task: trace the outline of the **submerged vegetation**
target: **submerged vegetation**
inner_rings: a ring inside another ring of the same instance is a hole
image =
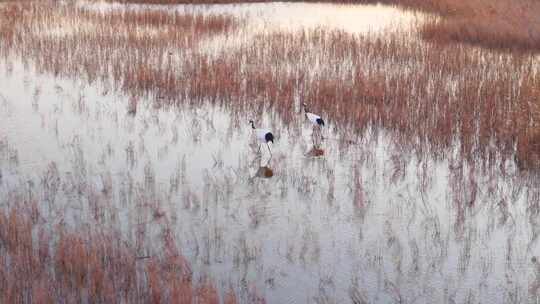
[[[71,79],[100,89],[99,99],[119,95],[125,111],[118,113],[85,97],[84,93],[68,99],[57,84],[53,97],[67,101],[84,122],[99,121],[81,133],[100,138],[103,121],[112,121],[112,128],[131,128],[127,142],[122,138],[110,140],[96,158],[103,171],[93,174],[81,139],[76,136],[58,144],[69,151],[72,161],[63,170],[52,160],[36,182],[27,179],[12,187],[5,172],[17,172],[19,153],[7,138],[0,138],[0,235],[0,302],[145,302],[214,303],[265,302],[250,281],[274,291],[288,275],[266,259],[272,254],[312,275],[318,266],[318,294],[305,296],[308,302],[331,303],[333,289],[345,288],[352,303],[365,303],[376,298],[410,303],[424,296],[427,301],[470,302],[497,287],[508,302],[539,298],[540,274],[535,250],[538,246],[540,143],[540,84],[536,12],[540,9],[533,0],[521,0],[512,7],[502,0],[492,1],[487,14],[481,1],[381,1],[440,15],[420,15],[412,24],[391,26],[383,35],[375,32],[356,33],[321,27],[296,30],[250,28],[248,16],[155,6],[124,6],[93,2],[28,1],[0,3],[0,54],[9,72],[17,62],[30,71],[56,79]],[[270,123],[280,146],[273,160],[246,162],[246,155],[258,149],[243,142],[248,117]],[[212,271],[194,274],[182,251],[189,235],[203,268],[229,262],[242,271],[233,287],[213,280]],[[313,148],[302,141],[304,101],[327,121],[324,143],[313,141]],[[342,287],[321,261],[335,253],[337,263],[351,261],[353,272]],[[185,155],[164,183],[158,181],[155,160],[179,152]],[[204,167],[199,189],[185,168],[203,159],[213,164]],[[42,117],[41,125],[50,125],[56,136],[71,123]],[[39,114],[40,85],[32,91],[33,109]],[[377,290],[371,290],[360,272],[377,277]],[[149,147],[147,131],[154,137],[164,137],[160,147]],[[9,113],[9,100],[0,93],[0,114]],[[125,1],[132,3],[180,3],[175,0]],[[213,147],[208,155],[187,155],[208,152],[195,148],[198,144]],[[474,283],[461,293],[467,272]],[[66,111],[62,105],[54,104],[53,115]],[[169,108],[178,116],[168,120],[163,117]],[[418,285],[430,290],[415,295]],[[111,168],[119,158],[123,169]],[[445,288],[433,288],[430,282],[436,282]],[[286,286],[292,295],[298,286]],[[492,266],[502,260],[505,267]],[[338,242],[347,244],[335,251]],[[147,157],[156,148],[155,158]],[[448,281],[445,272],[455,275]]]

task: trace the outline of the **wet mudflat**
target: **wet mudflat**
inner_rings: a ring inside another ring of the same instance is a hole
[[[540,283],[538,248],[540,190],[534,149],[537,110],[531,100],[539,81],[535,56],[506,54],[466,46],[440,47],[421,41],[414,28],[429,16],[402,12],[390,7],[310,4],[261,4],[205,6],[132,6],[84,3],[53,8],[62,12],[32,11],[36,18],[28,19],[11,13],[17,21],[11,30],[2,30],[0,77],[0,203],[4,209],[31,214],[34,229],[72,229],[76,231],[114,231],[114,236],[132,248],[142,265],[166,255],[172,242],[189,263],[194,283],[210,279],[222,301],[231,289],[239,302],[295,303],[486,302],[499,303],[535,301]],[[276,138],[271,154],[254,139],[248,120],[253,119],[258,126],[271,128]],[[326,120],[322,141],[305,117],[301,105],[304,101]],[[146,283],[150,266],[143,266],[137,274]],[[76,18],[85,21],[66,28]]]

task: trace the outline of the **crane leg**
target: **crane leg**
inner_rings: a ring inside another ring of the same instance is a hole
[[[270,158],[272,158],[272,153],[270,148],[269,147],[268,143],[266,143],[268,149],[270,154]]]

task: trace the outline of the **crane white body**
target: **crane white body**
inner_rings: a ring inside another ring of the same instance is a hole
[[[254,130],[256,137],[258,140],[264,143],[268,142],[267,141],[266,136],[267,138],[267,134],[272,134],[270,129],[258,128]]]
[[[306,112],[308,113],[305,113],[306,116],[311,123],[314,124],[319,125],[318,120],[322,119],[321,118],[320,116],[312,113]]]
[[[270,153],[271,156],[272,154],[270,148],[268,144],[269,142],[273,143],[274,137],[271,131],[271,130],[264,128],[255,128],[254,122],[251,120],[249,121],[253,130],[258,141],[262,143],[266,143],[267,146]],[[260,150],[260,145],[259,147],[259,152]]]
[[[304,107],[305,115],[310,122],[314,125],[319,127],[323,127],[325,124],[323,120],[319,115],[309,112],[308,113],[307,104],[304,103],[303,105]]]

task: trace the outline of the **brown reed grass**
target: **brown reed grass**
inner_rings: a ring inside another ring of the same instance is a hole
[[[540,21],[537,17],[540,13],[540,5],[539,1],[523,0],[512,1],[498,0],[486,2],[478,0],[468,1],[447,0],[448,6],[452,8],[452,15],[426,22],[421,29],[423,37],[429,40],[441,43],[463,42],[494,49],[513,50],[536,52],[540,51]]]
[[[53,229],[34,222],[29,213],[21,209],[13,208],[0,211],[0,302],[5,303],[53,303],[66,302],[119,303],[219,303],[217,291],[208,280],[198,285],[191,281],[191,271],[187,262],[174,246],[166,246],[160,255],[149,257],[137,257],[135,248],[112,231],[89,230],[84,228],[72,229],[62,226]],[[236,303],[236,298],[230,290],[226,298],[228,303]]]
[[[438,153],[457,146],[463,158],[491,162],[489,155],[504,159],[516,156],[524,169],[538,163],[538,90],[540,84],[534,55],[520,52],[501,54],[460,44],[432,44],[416,39],[410,30],[400,30],[385,34],[384,38],[355,35],[341,31],[317,30],[257,35],[249,45],[239,44],[238,48],[207,54],[201,44],[208,35],[233,38],[232,32],[241,22],[227,15],[196,16],[152,10],[136,11],[128,10],[94,11],[72,5],[62,6],[47,2],[7,6],[0,11],[13,24],[1,37],[0,53],[5,57],[15,55],[25,61],[32,60],[39,71],[60,75],[82,77],[91,82],[95,80],[112,81],[114,88],[135,96],[159,96],[161,104],[213,102],[221,104],[238,115],[261,114],[266,107],[274,109],[286,127],[298,119],[295,98],[310,103],[311,107],[323,113],[343,131],[350,129],[360,131],[371,125],[378,125],[401,134],[401,141],[418,151]],[[53,29],[66,23],[74,25],[71,34],[55,35]],[[129,109],[136,109],[136,104],[131,104]]]
[[[309,2],[342,3],[355,3],[359,4],[374,3],[381,3],[389,5],[395,5],[407,9],[421,10],[441,15],[445,18],[437,18],[425,24],[422,29],[423,38],[441,43],[462,42],[497,49],[529,51],[540,52],[540,22],[538,18],[540,14],[540,2],[533,0],[496,0],[487,2],[482,0],[332,0],[320,1],[308,1]],[[248,1],[230,0],[122,0],[121,3],[155,4],[170,4],[187,3],[198,4],[268,2],[263,0]]]

